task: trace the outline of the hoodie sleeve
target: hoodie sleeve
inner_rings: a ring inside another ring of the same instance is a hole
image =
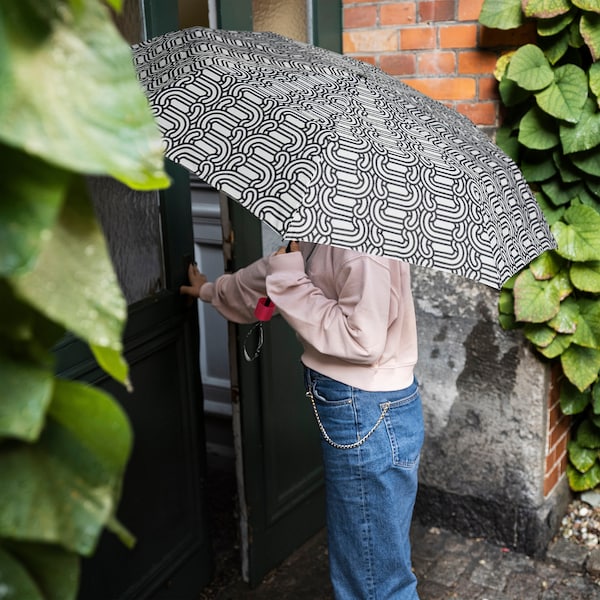
[[[278,307],[279,311],[301,338],[322,354],[359,364],[375,364],[381,358],[386,344],[390,304],[390,274],[385,265],[373,258],[359,254],[344,263],[335,275],[336,298],[329,298],[306,276],[302,255],[298,252],[273,256],[269,259],[266,283],[269,295]]]
[[[251,323],[255,321],[254,310],[259,298],[266,295],[266,286],[265,282],[267,265],[267,258],[262,258],[246,267],[239,270],[232,274],[221,275],[214,283],[209,282],[204,284],[200,290],[200,299],[213,305],[220,314],[229,320],[238,323]]]

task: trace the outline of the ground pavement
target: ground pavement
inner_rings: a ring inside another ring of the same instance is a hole
[[[535,560],[527,556],[490,543],[483,539],[471,539],[443,529],[427,527],[415,522],[412,529],[413,565],[419,581],[418,589],[421,600],[600,600],[600,545],[593,550],[566,539],[560,538],[550,544],[545,560]],[[333,600],[328,574],[326,535],[324,530],[308,541],[276,569],[269,573],[257,588],[250,590],[241,578],[239,551],[235,521],[235,484],[231,475],[219,468],[209,474],[209,500],[211,507],[213,530],[220,533],[214,536],[214,549],[217,563],[213,581],[201,593],[198,600]]]

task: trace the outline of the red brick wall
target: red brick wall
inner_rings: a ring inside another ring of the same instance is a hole
[[[498,127],[500,115],[496,81],[493,75],[496,60],[503,51],[532,39],[533,30],[529,27],[509,32],[488,29],[479,25],[478,20],[483,0],[411,0],[395,1],[343,0],[343,14],[344,22],[343,45],[344,53],[373,64],[426,94],[443,102],[469,117],[474,123],[487,128]]]
[[[535,30],[529,25],[518,30],[506,31],[488,29],[477,23],[484,0],[343,0],[343,52],[374,65],[430,96],[452,107],[492,134],[501,122],[501,109],[497,92],[497,83],[493,75],[496,61],[502,53],[535,39]],[[558,398],[558,385],[554,379],[548,409],[544,492],[547,496],[565,473],[567,460],[566,449],[569,432],[569,419],[561,414]]]

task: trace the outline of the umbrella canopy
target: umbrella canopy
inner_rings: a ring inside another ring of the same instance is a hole
[[[134,63],[165,140],[167,156],[240,203],[286,238],[356,249],[458,274],[497,288],[542,252],[556,246],[546,222],[518,167],[493,142],[465,117],[413,89],[376,68],[339,54],[265,32],[240,32],[193,28],[166,34],[133,47]]]

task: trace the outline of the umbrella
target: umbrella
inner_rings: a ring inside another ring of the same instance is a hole
[[[515,163],[467,118],[370,65],[336,53],[270,33],[214,30],[197,27],[165,34],[132,47],[135,67],[165,140],[166,156],[239,202],[285,238],[356,249],[458,274],[497,288],[544,251],[556,245],[536,201]]]

